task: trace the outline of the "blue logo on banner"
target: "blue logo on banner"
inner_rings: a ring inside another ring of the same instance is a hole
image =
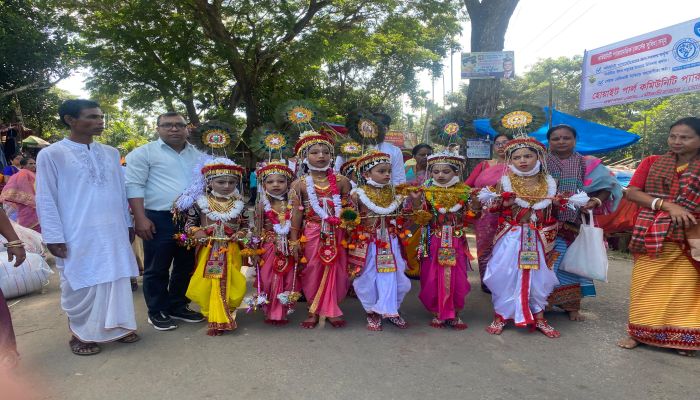
[[[694,26],[693,30],[696,35],[700,37],[700,22],[697,22]]]
[[[700,52],[700,45],[698,45],[698,42],[691,38],[685,38],[680,40],[674,45],[673,50],[673,54],[674,58],[680,62],[687,62],[697,57]]]

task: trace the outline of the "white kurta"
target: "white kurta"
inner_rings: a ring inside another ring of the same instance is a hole
[[[136,329],[132,293],[127,289],[130,276],[138,276],[138,268],[129,242],[128,229],[131,225],[126,196],[124,178],[121,170],[118,151],[112,147],[96,143],[85,145],[65,139],[42,150],[37,157],[36,204],[44,240],[46,244],[65,243],[67,248],[67,257],[63,259],[57,258],[56,263],[62,278],[62,305],[69,318],[71,330],[83,341],[105,341],[117,339]]]

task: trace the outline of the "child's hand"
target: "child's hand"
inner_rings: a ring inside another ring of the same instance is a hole
[[[198,231],[194,233],[194,238],[197,239],[203,239],[207,238],[207,236],[206,232],[202,230],[198,230]]]

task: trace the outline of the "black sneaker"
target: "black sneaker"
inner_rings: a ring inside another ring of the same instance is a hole
[[[152,325],[157,330],[162,331],[175,330],[178,326],[172,318],[162,312],[156,313],[149,313],[148,318],[148,323]]]
[[[195,323],[204,321],[204,317],[201,313],[193,311],[187,306],[183,306],[183,307],[175,311],[170,312],[170,318],[180,320],[186,322]]]

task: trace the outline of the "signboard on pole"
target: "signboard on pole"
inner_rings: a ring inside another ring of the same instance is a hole
[[[505,51],[503,52],[483,52],[461,53],[461,79],[492,79],[496,78],[507,79],[514,79],[514,51]]]
[[[467,150],[466,154],[469,159],[491,159],[491,141],[488,139],[467,139]]]
[[[584,53],[580,109],[582,110],[628,103],[636,101],[696,91],[700,90],[700,17],[693,20],[679,24],[596,49]]]

